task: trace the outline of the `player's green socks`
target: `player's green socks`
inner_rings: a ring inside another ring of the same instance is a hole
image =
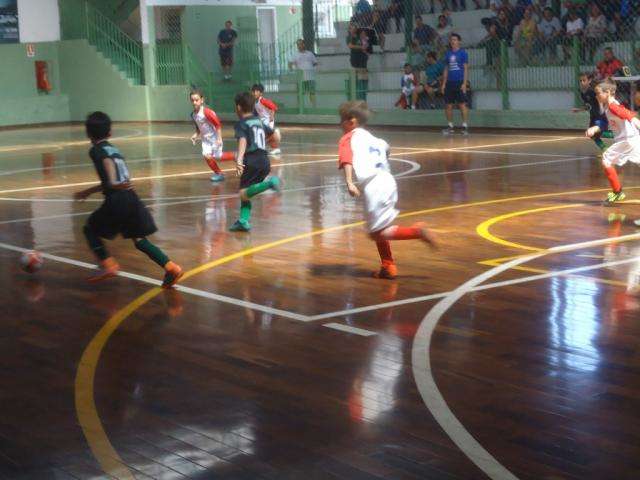
[[[614,134],[612,131],[608,130],[603,132],[602,131],[601,136],[602,138],[606,138],[610,139],[614,138]]]
[[[168,256],[159,248],[152,243],[148,239],[144,238],[134,243],[136,248],[144,253],[156,263],[160,266],[164,268],[169,260]]]
[[[96,235],[92,229],[87,225],[85,225],[83,231],[86,238],[89,246],[99,260],[102,261],[108,258],[109,255],[104,244],[98,235]]]
[[[251,214],[252,205],[250,201],[241,201],[240,214],[239,218],[242,221],[248,222],[250,218]]]
[[[606,145],[601,138],[594,138],[595,145],[599,146],[597,147],[603,151],[606,149]]]
[[[265,181],[249,186],[246,190],[246,197],[250,198],[271,188],[272,188],[272,184],[271,180],[265,180]]]

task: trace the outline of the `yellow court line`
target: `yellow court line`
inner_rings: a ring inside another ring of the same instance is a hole
[[[504,246],[528,251],[541,252],[547,250],[544,248],[540,248],[508,241],[494,235],[489,231],[490,227],[498,223],[511,218],[542,212],[568,208],[574,208],[584,206],[586,204],[568,204],[570,205],[551,206],[521,211],[513,212],[494,217],[480,224],[476,228],[476,232],[483,238],[491,242]],[[599,283],[617,286],[627,286],[627,284],[619,281],[603,279],[586,275],[568,275],[575,277],[587,279]],[[523,256],[528,254],[521,254],[519,255],[491,259],[478,262],[480,264],[494,267],[499,265],[506,261]],[[531,273],[548,273],[551,271],[529,267],[518,266],[511,269]]]
[[[586,275],[574,274],[569,274],[565,276],[586,279],[595,282],[609,285],[627,287],[627,283],[613,280],[603,279]],[[550,273],[552,270],[539,269],[531,267],[516,266],[511,268],[511,270],[521,271],[529,273],[543,274]],[[497,259],[492,260],[486,260],[477,263],[493,267],[499,266],[502,262]],[[512,259],[517,257],[511,257]],[[523,254],[522,256],[527,254]]]
[[[494,235],[490,232],[490,228],[497,223],[499,223],[508,219],[541,212],[584,206],[584,204],[570,204],[568,205],[550,206],[527,210],[514,212],[497,216],[479,224],[476,228],[476,232],[483,238],[493,243],[513,248],[531,251],[542,251],[545,249],[525,245],[508,241]]]
[[[110,441],[99,418],[94,397],[94,384],[95,374],[101,353],[110,337],[123,322],[136,311],[158,295],[162,290],[156,287],[135,299],[117,312],[104,324],[91,341],[83,353],[75,378],[75,398],[78,420],[89,446],[105,473],[129,480],[134,478],[132,473],[118,455]],[[352,223],[304,233],[244,250],[204,264],[188,271],[183,278],[187,279],[193,276],[236,259],[295,241],[319,235],[364,225],[364,221]],[[519,201],[606,191],[609,189],[594,189],[521,196],[459,204],[402,213],[398,218],[404,218],[431,213],[488,205]],[[629,190],[640,187],[625,187]]]

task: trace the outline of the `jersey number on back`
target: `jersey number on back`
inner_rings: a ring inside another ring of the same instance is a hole
[[[114,162],[116,170],[116,174],[118,183],[124,182],[130,180],[129,173],[127,166],[123,159],[115,157],[116,158],[111,158]]]
[[[257,147],[262,150],[266,150],[265,133],[263,128],[255,126],[253,126],[252,129],[253,133],[254,141]]]

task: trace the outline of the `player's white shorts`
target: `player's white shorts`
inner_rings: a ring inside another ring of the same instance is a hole
[[[218,145],[215,140],[208,140],[203,138],[201,143],[202,147],[202,153],[203,157],[209,158],[213,157],[214,158],[220,158],[222,154],[223,150],[222,144]]]
[[[395,206],[398,199],[396,182],[393,176],[385,170],[380,170],[364,187],[363,191],[364,195],[367,226],[370,233],[382,230],[391,225],[399,213]]]
[[[261,121],[263,124],[265,126],[269,128],[273,131],[275,131],[275,122],[276,121],[265,118],[262,118]]]
[[[626,140],[613,143],[602,155],[602,162],[605,167],[609,167],[615,165],[622,166],[629,161],[640,165],[640,136],[635,136]]]

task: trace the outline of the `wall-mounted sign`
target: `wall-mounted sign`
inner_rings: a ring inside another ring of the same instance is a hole
[[[17,5],[17,0],[0,0],[0,43],[17,43],[19,39],[18,12]]]

